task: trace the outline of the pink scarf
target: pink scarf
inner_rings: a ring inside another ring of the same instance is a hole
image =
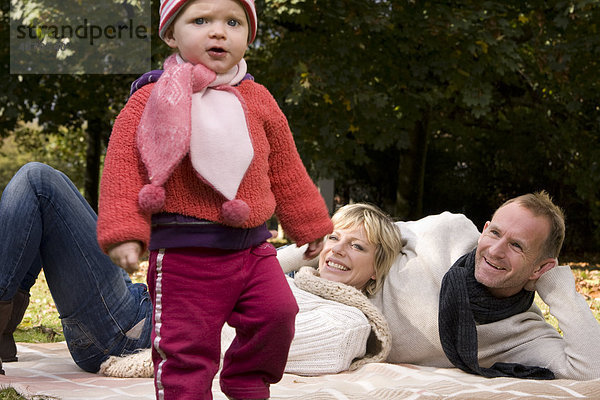
[[[248,219],[249,207],[244,201],[235,198],[239,187],[254,155],[245,113],[246,107],[242,97],[232,85],[239,83],[246,73],[246,65],[244,60],[225,74],[220,75],[200,64],[195,65],[185,62],[178,56],[172,55],[165,61],[164,72],[153,88],[141,118],[137,131],[137,146],[147,171],[150,183],[145,185],[139,193],[139,205],[142,210],[149,213],[157,213],[163,208],[165,199],[164,184],[185,156],[189,154],[193,167],[200,178],[225,197],[221,212],[225,225],[240,226]]]

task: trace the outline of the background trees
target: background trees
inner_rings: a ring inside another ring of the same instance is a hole
[[[600,67],[600,5],[597,0],[565,1],[518,1],[302,0],[257,0],[259,34],[247,57],[251,73],[271,90],[289,119],[301,156],[314,178],[333,178],[342,201],[370,201],[380,205],[397,218],[415,218],[444,210],[465,213],[480,226],[502,199],[532,190],[547,189],[568,212],[568,248],[573,251],[592,250],[600,243],[599,141],[600,129]],[[65,138],[77,132],[88,141],[86,162],[88,181],[84,191],[92,204],[97,183],[88,177],[96,175],[113,119],[127,97],[129,84],[136,76],[100,75],[14,76],[6,73],[0,88],[0,134],[7,137],[21,121],[37,120],[44,133],[20,135],[30,146],[51,132]],[[153,67],[158,67],[168,50],[153,36]],[[8,49],[0,48],[2,67],[7,71]],[[9,6],[2,3],[2,22],[7,21]],[[0,32],[7,43],[7,23],[3,23]],[[153,16],[157,16],[158,1],[152,2]]]
[[[598,228],[599,185],[598,160],[600,125],[599,70],[598,66],[600,6],[597,1],[553,2],[533,1],[340,1],[325,2],[309,1],[267,1],[261,37],[264,46],[252,65],[257,65],[260,79],[275,93],[292,125],[303,158],[317,175],[336,177],[336,190],[347,199],[374,201],[399,218],[416,218],[429,213],[450,210],[467,213],[480,227],[502,200],[527,191],[546,189],[568,210],[569,248],[574,249],[593,248],[600,238]]]

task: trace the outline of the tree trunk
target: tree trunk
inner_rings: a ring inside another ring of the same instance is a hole
[[[87,138],[86,165],[84,187],[85,198],[93,209],[97,212],[99,179],[100,173],[100,161],[102,138],[107,129],[109,128],[106,123],[99,118],[96,118],[88,121]]]
[[[401,152],[399,163],[398,176],[398,186],[396,192],[395,216],[401,219],[415,220],[423,216],[423,204],[424,182],[426,160],[429,141],[429,112],[425,112],[420,122],[416,124],[410,138],[410,148]]]

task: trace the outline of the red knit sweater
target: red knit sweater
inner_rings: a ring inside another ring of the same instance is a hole
[[[257,227],[265,222],[275,213],[279,219],[285,232],[299,245],[313,241],[331,232],[332,224],[325,204],[316,187],[308,175],[297,152],[287,120],[266,87],[246,79],[237,88],[246,102],[248,124],[254,151],[254,157],[239,188],[237,198],[246,202],[250,208],[250,216],[242,228]],[[150,237],[150,215],[141,211],[138,205],[138,194],[144,184],[149,183],[145,169],[136,146],[136,132],[144,108],[154,84],[148,84],[135,92],[115,121],[106,156],[100,190],[98,224],[98,242],[105,253],[111,246],[127,241],[141,241],[147,249]],[[164,185],[166,192],[165,204],[161,212],[175,213],[221,223],[220,210],[222,204],[226,199],[198,177],[187,155]]]

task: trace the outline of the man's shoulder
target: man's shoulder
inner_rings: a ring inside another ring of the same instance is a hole
[[[455,232],[460,236],[467,235],[478,235],[479,233],[474,223],[463,214],[447,212],[446,211],[439,214],[431,215],[412,221],[399,221],[397,224],[401,231],[410,231],[418,235],[435,235],[433,236],[446,235]]]
[[[459,213],[455,213],[448,211],[444,211],[440,213],[428,215],[419,219],[411,221],[400,222],[398,223],[402,223],[414,225],[419,224],[419,225],[434,224],[462,223],[466,223],[473,224],[464,214]]]
[[[452,265],[454,261],[474,248],[480,235],[474,224],[465,215],[448,212],[444,212],[436,215],[430,215],[415,221],[398,222],[404,247],[402,254],[395,262],[399,267],[409,262],[413,265],[421,265],[444,272]]]

